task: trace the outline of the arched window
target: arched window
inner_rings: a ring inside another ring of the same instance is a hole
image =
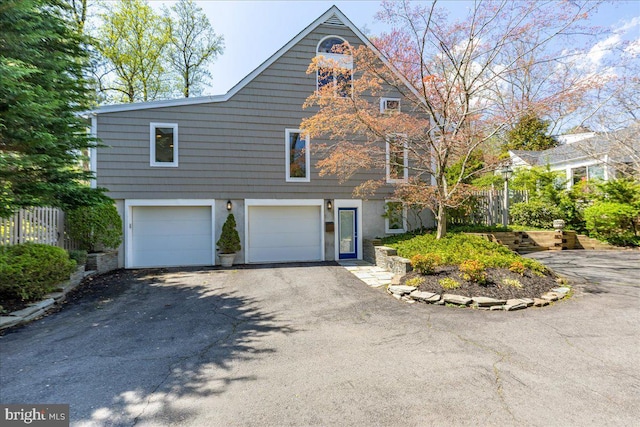
[[[318,57],[321,57],[317,74],[317,88],[318,90],[330,84],[334,89],[334,94],[343,97],[350,96],[352,87],[352,78],[353,60],[350,47],[345,40],[337,36],[329,36],[322,39],[318,44],[316,53]],[[322,67],[324,61],[327,67]]]

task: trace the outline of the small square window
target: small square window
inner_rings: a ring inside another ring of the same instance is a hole
[[[308,135],[303,135],[299,129],[286,129],[285,134],[285,144],[286,178],[286,182],[310,182],[310,162],[309,139]]]
[[[389,113],[400,112],[400,98],[380,98],[380,113]]]
[[[156,167],[178,167],[178,125],[174,123],[150,123],[150,165]]]
[[[385,232],[391,234],[398,234],[406,232],[407,224],[406,218],[407,216],[407,212],[405,207],[401,201],[385,201]]]

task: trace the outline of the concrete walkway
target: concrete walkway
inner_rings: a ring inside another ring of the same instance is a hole
[[[351,261],[345,260],[341,260],[339,264],[369,286],[376,288],[386,286],[390,284],[394,276],[394,274],[382,268],[365,261],[355,260]]]

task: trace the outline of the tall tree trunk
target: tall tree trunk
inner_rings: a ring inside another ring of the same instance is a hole
[[[437,230],[436,239],[441,239],[446,235],[447,229],[446,207],[442,203],[438,205],[438,210],[436,218],[437,222]]]

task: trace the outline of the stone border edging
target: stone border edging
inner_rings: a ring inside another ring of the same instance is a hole
[[[83,279],[96,273],[95,271],[89,271],[85,272],[85,265],[80,265],[70,276],[69,280],[60,284],[54,292],[45,295],[45,299],[29,305],[25,308],[5,315],[0,315],[0,330],[2,330],[27,323],[37,318],[42,316],[55,307],[55,305],[62,303],[65,299],[67,294],[81,283]]]
[[[538,307],[546,306],[551,303],[565,298],[570,293],[571,288],[566,286],[562,286],[552,289],[544,294],[539,298],[524,298],[503,300],[480,296],[473,297],[469,297],[453,294],[439,294],[428,292],[418,291],[416,287],[404,285],[389,285],[386,291],[397,299],[410,303],[420,302],[439,305],[452,304],[463,307],[470,307],[483,310],[500,311],[513,311],[528,308],[533,306]]]

